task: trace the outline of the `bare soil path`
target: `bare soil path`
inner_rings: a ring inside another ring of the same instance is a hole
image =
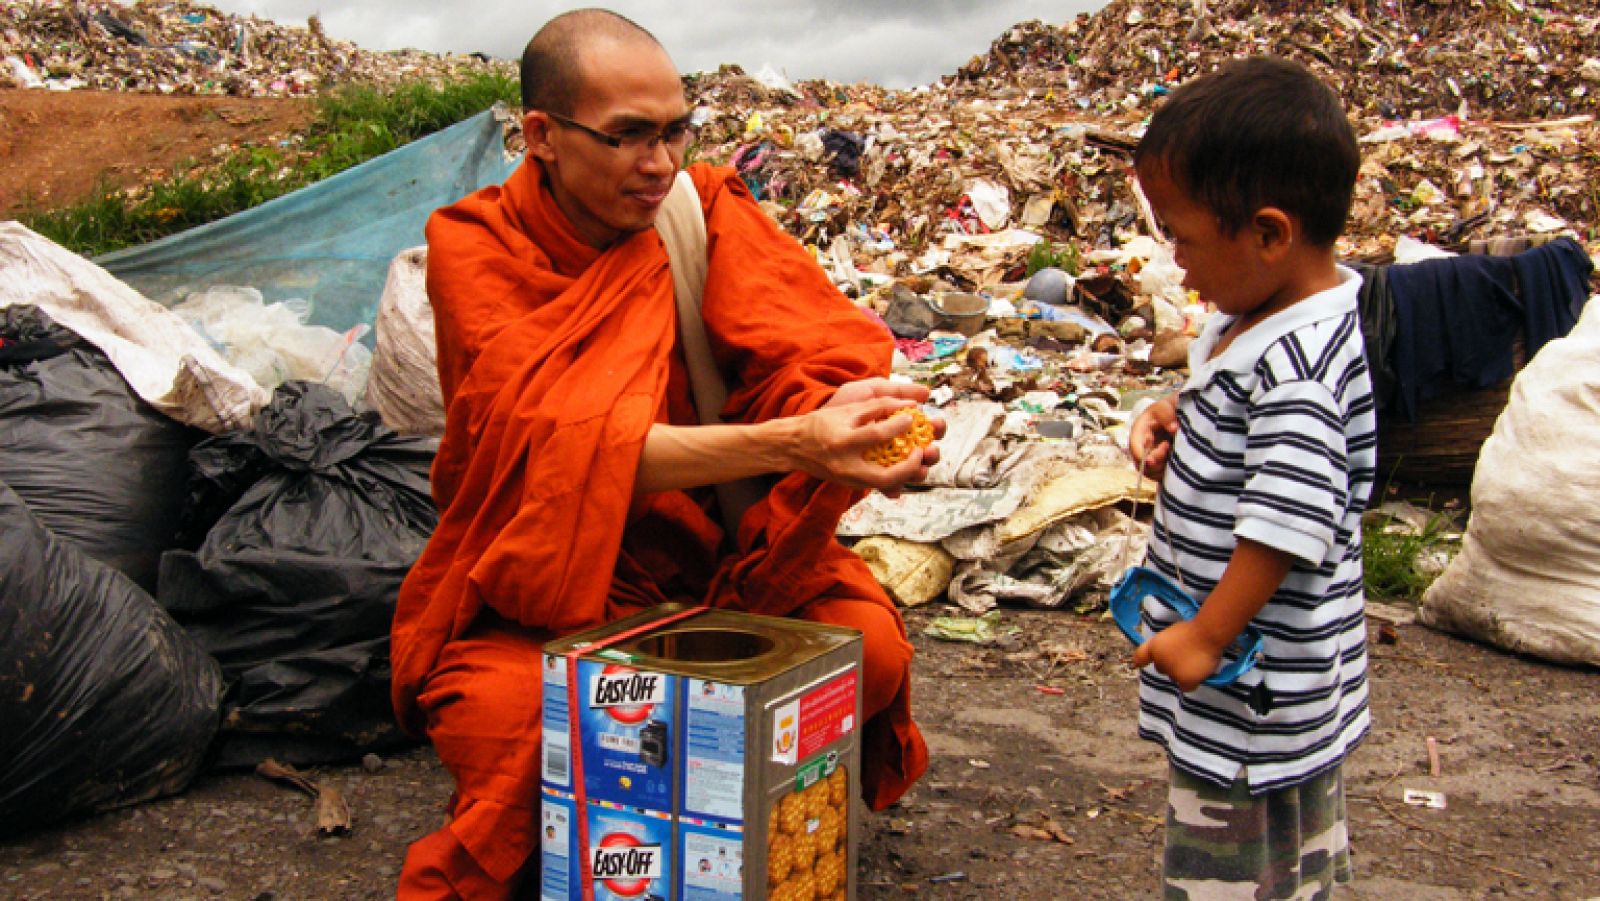
[[[1133,735],[1136,684],[1123,639],[1109,622],[1057,612],[1007,611],[1007,622],[1021,629],[1006,646],[979,646],[938,641],[920,634],[935,610],[908,613],[916,648],[914,705],[933,752],[930,772],[899,805],[866,819],[859,871],[860,899],[1120,899],[1156,897],[1165,767],[1157,751]],[[1411,625],[1398,626],[1395,643],[1378,643],[1372,627],[1374,733],[1352,758],[1347,774],[1358,882],[1344,897],[1360,899],[1594,898],[1600,895],[1600,767],[1593,736],[1600,734],[1600,674],[1529,661]],[[179,796],[29,835],[0,846],[0,899],[375,899],[391,897],[406,844],[437,826],[451,784],[430,749],[419,748],[384,759],[317,772],[348,799],[355,828],[347,838],[318,838],[310,798],[245,772],[208,774]],[[1445,810],[1407,805],[1406,790],[1443,792]],[[1426,737],[1437,740],[1441,775],[1430,777]]]

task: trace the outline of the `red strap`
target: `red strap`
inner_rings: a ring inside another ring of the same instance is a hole
[[[572,772],[578,835],[578,853],[580,858],[581,894],[582,901],[594,901],[592,862],[589,853],[589,833],[587,819],[587,799],[584,782],[580,735],[580,702],[578,682],[578,660],[581,655],[599,650],[640,634],[712,609],[707,606],[691,607],[579,647],[575,647],[566,653],[569,730],[569,756],[572,761]]]

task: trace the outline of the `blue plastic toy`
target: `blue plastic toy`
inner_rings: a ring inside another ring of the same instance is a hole
[[[1184,620],[1192,619],[1200,607],[1181,587],[1159,572],[1146,567],[1130,567],[1119,579],[1110,592],[1109,605],[1116,624],[1136,647],[1147,639],[1140,632],[1143,600],[1151,596],[1173,610]],[[1227,652],[1217,672],[1203,681],[1214,688],[1230,685],[1258,663],[1262,653],[1262,635],[1252,626],[1247,626]]]

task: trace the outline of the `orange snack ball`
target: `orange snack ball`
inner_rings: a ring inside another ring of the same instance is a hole
[[[780,801],[779,808],[780,823],[782,831],[791,835],[804,833],[807,803],[797,792],[786,796]]]
[[[793,841],[789,836],[780,834],[776,840],[769,845],[767,873],[769,885],[776,885],[785,881],[793,870],[795,860],[794,856]]]
[[[780,826],[780,805],[774,805],[770,810],[767,837],[769,848],[782,833]]]
[[[792,901],[814,901],[817,895],[815,876],[808,870],[796,874],[786,885],[790,889]]]
[[[835,809],[830,807],[825,809],[818,819],[818,824],[813,834],[817,843],[819,851],[830,851],[838,845],[843,831],[843,816]]]
[[[864,459],[882,466],[891,466],[906,459],[914,448],[925,447],[934,442],[933,426],[920,409],[913,406],[902,408],[889,416],[909,415],[913,423],[909,430],[889,440],[871,448],[863,454]]]
[[[844,859],[842,853],[830,852],[818,858],[814,870],[814,875],[817,894],[825,898],[831,897],[844,883]]]
[[[785,882],[773,888],[768,895],[768,901],[793,901],[794,893],[790,883]]]
[[[849,780],[844,768],[839,766],[827,779],[831,805],[842,810],[846,805]]]
[[[823,781],[819,781],[799,794],[805,802],[805,812],[808,819],[813,820],[819,817],[823,811],[829,807],[830,794],[827,784]]]
[[[792,837],[792,852],[796,871],[809,871],[813,866],[817,857],[818,847],[814,835],[804,833]]]

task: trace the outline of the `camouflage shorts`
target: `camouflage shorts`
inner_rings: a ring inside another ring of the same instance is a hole
[[[1226,790],[1172,768],[1167,821],[1163,881],[1165,898],[1203,901],[1231,899],[1328,899],[1335,883],[1348,883],[1352,878],[1341,767],[1337,767],[1303,784],[1251,797],[1242,778]]]

